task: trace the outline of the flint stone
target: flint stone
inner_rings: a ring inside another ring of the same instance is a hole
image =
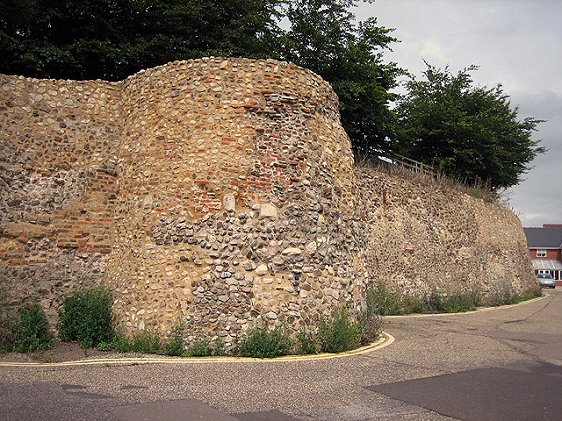
[[[223,206],[226,211],[234,211],[235,209],[235,196],[232,194],[225,194],[223,198]]]
[[[262,219],[266,218],[277,219],[278,215],[278,211],[276,207],[271,204],[265,203],[260,205],[259,212],[259,218]]]
[[[283,255],[287,255],[291,256],[298,255],[302,254],[302,250],[300,248],[290,247],[285,249],[282,252]]]
[[[256,275],[261,276],[268,274],[268,269],[267,265],[263,264],[260,264],[255,270]]]

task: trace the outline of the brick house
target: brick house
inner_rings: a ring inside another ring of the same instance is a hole
[[[562,286],[562,224],[545,224],[541,227],[523,228],[527,239],[531,259],[536,274],[543,273],[549,273],[558,281],[557,285]]]

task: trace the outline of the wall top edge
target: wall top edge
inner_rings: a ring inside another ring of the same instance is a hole
[[[122,85],[123,83],[140,76],[150,73],[174,68],[176,67],[185,66],[189,67],[214,64],[220,67],[222,63],[227,63],[239,65],[254,65],[258,66],[273,65],[296,70],[301,71],[319,79],[330,86],[330,84],[317,74],[310,70],[290,62],[272,59],[254,59],[243,57],[224,57],[210,56],[193,59],[172,61],[158,66],[142,69],[122,80],[116,81],[110,81],[102,79],[87,79],[83,80],[73,79],[36,78],[13,74],[6,74],[0,73],[0,78],[6,78],[31,81],[34,82],[72,82],[81,84],[93,82],[116,86]]]

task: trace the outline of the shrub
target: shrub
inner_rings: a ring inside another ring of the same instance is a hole
[[[195,357],[202,357],[211,356],[213,353],[213,349],[210,342],[206,337],[200,337],[194,341],[188,348],[186,352],[188,356]]]
[[[152,331],[141,331],[135,332],[130,340],[130,351],[132,352],[150,354],[158,354],[161,350],[161,346],[160,339],[157,333]]]
[[[401,297],[401,314],[423,313],[426,310],[424,306],[424,300],[416,296],[410,295],[405,295]]]
[[[60,339],[64,341],[78,341],[83,348],[96,346],[101,342],[110,342],[114,333],[112,326],[111,299],[109,291],[103,287],[97,287],[91,289],[78,291],[77,293],[69,297],[65,298],[63,305],[59,311],[59,324],[58,326]]]
[[[285,355],[289,352],[292,346],[292,342],[286,332],[282,329],[278,327],[272,330],[268,330],[266,326],[259,326],[250,330],[240,343],[240,355],[248,357],[263,358],[272,358]]]
[[[184,346],[183,333],[184,329],[183,325],[180,324],[173,327],[168,339],[164,345],[164,354],[172,356],[181,356],[184,352]]]
[[[336,353],[352,349],[358,347],[361,342],[361,332],[359,323],[352,320],[347,308],[344,307],[334,312],[331,317],[327,319],[323,316],[318,323],[318,335],[321,351],[325,352]]]
[[[380,316],[377,311],[378,310],[377,303],[378,296],[376,290],[371,287],[368,287],[366,293],[366,304],[364,309],[357,314],[357,320],[359,324],[360,336],[360,345],[367,345],[379,337],[382,330],[382,321]]]
[[[18,313],[18,318],[15,324],[16,351],[21,352],[33,352],[45,349],[51,345],[48,337],[49,331],[47,319],[43,310],[39,304],[34,304],[32,306],[20,309]]]
[[[214,341],[213,348],[213,355],[218,356],[222,356],[226,355],[225,344],[224,340],[222,338],[218,338]]]
[[[442,294],[434,290],[424,298],[423,307],[424,305],[425,312],[443,312],[443,298]]]
[[[113,339],[110,344],[111,348],[118,352],[122,353],[131,351],[131,342],[127,336],[121,331],[115,331],[114,334]]]
[[[372,301],[372,304],[375,308],[375,312],[380,315],[394,315],[401,314],[400,302],[401,300],[400,294],[389,291],[385,283],[379,283],[374,289],[370,289],[371,298],[367,298]]]
[[[314,354],[318,353],[317,344],[317,339],[316,334],[312,331],[303,326],[296,335],[297,342],[296,343],[296,352],[301,355]]]
[[[487,297],[486,304],[490,306],[499,306],[513,303],[517,295],[514,290],[511,286],[504,283],[494,283],[491,288]]]
[[[448,295],[442,299],[442,311],[449,313],[456,313],[476,310],[480,300],[478,294],[470,292],[464,292]]]

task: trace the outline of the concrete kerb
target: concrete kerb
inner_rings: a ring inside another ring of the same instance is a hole
[[[326,353],[310,355],[291,355],[269,359],[265,359],[241,357],[149,357],[99,358],[85,359],[81,360],[51,363],[33,362],[4,362],[0,361],[0,367],[35,367],[39,368],[58,367],[103,365],[107,366],[116,365],[164,364],[195,364],[218,363],[271,363],[299,361],[325,360],[359,355],[375,351],[386,347],[392,344],[395,340],[393,336],[383,331],[381,337],[376,341],[370,344],[350,351],[339,353]]]
[[[391,315],[387,316],[382,316],[386,319],[416,318],[434,317],[457,316],[466,315],[498,310],[507,309],[518,306],[528,304],[542,300],[547,298],[551,295],[545,292],[542,296],[514,304],[497,306],[493,307],[485,307],[477,308],[477,310],[464,312],[452,313],[444,313],[422,314]]]

